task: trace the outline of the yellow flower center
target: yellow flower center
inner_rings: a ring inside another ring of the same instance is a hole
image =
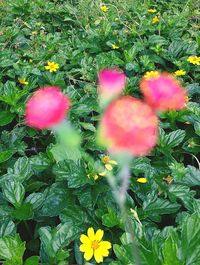
[[[92,246],[91,247],[95,250],[99,248],[99,242],[97,240],[93,240],[95,241],[92,241]]]
[[[102,162],[105,164],[109,163],[110,159],[110,157],[108,156],[103,156],[102,158]]]

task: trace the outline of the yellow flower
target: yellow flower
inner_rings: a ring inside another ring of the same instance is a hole
[[[30,33],[33,35],[37,35],[38,34],[37,31],[34,31]]]
[[[89,228],[87,231],[87,235],[82,234],[80,237],[80,240],[82,244],[80,246],[80,251],[84,253],[84,259],[87,261],[91,260],[94,255],[94,257],[97,263],[103,262],[103,258],[108,256],[109,255],[109,251],[108,250],[112,247],[110,242],[108,241],[102,241],[103,235],[104,235],[104,231],[100,229],[98,229],[96,233],[95,233],[93,228]]]
[[[176,70],[174,74],[177,76],[182,76],[186,74],[186,71],[182,70],[177,70],[177,72]]]
[[[59,69],[59,65],[57,63],[48,61],[48,65],[44,67],[46,68],[45,69],[50,71],[51,72],[55,72]]]
[[[148,79],[152,77],[156,77],[160,74],[159,73],[158,71],[149,71],[145,73],[144,78]]]
[[[105,168],[109,171],[111,171],[113,168],[112,164],[113,165],[117,165],[118,164],[115,160],[111,160],[109,156],[106,155],[102,157],[101,160],[105,166]]]
[[[95,180],[95,181],[101,177],[107,176],[106,175],[106,171],[104,171],[94,174],[88,174],[87,176],[90,180],[91,178]]]
[[[186,60],[189,62],[195,65],[200,65],[200,57],[196,56],[191,56]]]
[[[29,63],[32,63],[34,61],[31,59],[29,59]]]
[[[112,49],[119,49],[119,46],[118,46],[114,44],[112,44]]]
[[[101,5],[100,10],[101,8],[101,11],[105,13],[108,12],[108,7],[105,5]]]
[[[158,11],[155,9],[150,9],[146,10],[150,13],[154,13]]]
[[[161,19],[157,16],[155,16],[152,20],[153,25],[154,24],[159,22],[160,20]]]
[[[24,79],[20,79],[18,80],[20,84],[24,85],[28,85],[30,83]]]
[[[147,183],[147,179],[143,177],[141,177],[137,179],[137,182],[142,183]]]

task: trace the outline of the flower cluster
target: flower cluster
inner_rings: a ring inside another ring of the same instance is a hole
[[[178,81],[171,75],[167,73],[160,73],[157,71],[150,71],[145,74],[140,84],[140,88],[144,96],[144,102],[131,96],[123,96],[113,100],[105,110],[102,116],[99,127],[99,138],[101,142],[108,147],[111,152],[116,153],[128,153],[134,156],[142,156],[148,154],[156,144],[158,127],[158,119],[156,113],[157,111],[178,110],[184,108],[186,103],[186,92],[182,87],[179,81]],[[124,74],[120,71],[120,78],[118,73],[116,76],[112,73],[114,69],[106,69],[106,73],[109,73],[109,82],[106,82],[106,86],[101,86],[105,89],[100,88],[100,96],[115,95],[115,97],[119,96],[122,92],[126,83],[120,79]]]

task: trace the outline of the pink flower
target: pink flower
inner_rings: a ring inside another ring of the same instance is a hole
[[[115,153],[126,152],[132,155],[137,156],[142,156],[148,154],[155,145],[157,138],[157,128],[158,120],[155,114],[149,106],[138,99],[134,98],[130,96],[124,96],[112,102],[108,107],[102,117],[100,124],[99,132],[100,140],[105,143],[110,150]]]
[[[37,128],[38,129],[43,129],[50,128],[55,125],[61,122],[64,118],[66,113],[69,109],[70,105],[70,102],[67,96],[64,95],[58,87],[44,87],[46,88],[41,88],[35,92],[31,98],[28,101],[26,105],[25,121],[28,126]]]
[[[124,73],[120,70],[116,69],[103,69],[105,70],[101,70],[98,75],[99,85],[99,92],[100,96],[104,99],[110,99],[115,97],[119,95],[125,87],[126,83],[126,77]]]
[[[158,76],[147,78],[143,78],[140,84],[141,91],[143,92],[145,101],[156,111],[177,110],[181,109],[185,107],[186,99],[186,95],[187,97],[186,91],[182,87],[179,81],[178,81],[171,75],[167,73],[164,73],[160,74],[156,75]]]

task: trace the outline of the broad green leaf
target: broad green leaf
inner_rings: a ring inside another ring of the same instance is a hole
[[[39,193],[34,193],[30,194],[27,198],[26,196],[25,203],[30,203],[32,205],[33,209],[34,210],[35,210],[41,207],[45,199],[45,197],[43,193],[41,193],[37,192]]]
[[[33,256],[29,258],[25,261],[24,265],[38,265],[39,263],[39,257],[37,256]]]
[[[9,112],[10,111],[0,111],[0,126],[4,126],[8,124],[13,120],[15,116],[14,114]]]
[[[174,232],[171,231],[170,235],[168,237],[165,241],[163,247],[163,257],[164,261],[163,265],[172,265],[170,264],[177,265],[184,265],[184,263],[178,259],[178,235]]]
[[[200,215],[196,213],[192,215],[185,218],[183,224],[181,228],[181,243],[182,249],[181,254],[183,261],[184,259],[184,264],[188,265],[192,265],[195,264],[195,265],[200,264],[200,243],[199,245],[200,239]]]
[[[25,192],[25,190],[22,184],[17,181],[13,180],[9,180],[11,181],[6,181],[3,185],[3,193],[5,198],[12,204],[17,208],[18,207],[21,205],[24,198]]]
[[[56,175],[56,179],[59,181],[67,180],[69,188],[78,188],[90,182],[87,176],[86,170],[85,169],[85,165],[83,161],[79,161],[75,162],[71,160],[67,160],[69,161],[64,161],[57,164],[53,169],[54,174]]]
[[[3,220],[5,221],[1,221],[0,224],[0,238],[11,235],[15,235],[16,233],[16,227],[13,221],[9,220]]]
[[[70,191],[65,188],[58,187],[54,185],[49,189],[47,191],[47,195],[44,202],[42,207],[40,211],[38,212],[43,216],[55,216],[59,215],[62,211],[64,209],[70,204],[71,205],[72,200],[73,202],[73,197]]]
[[[23,260],[22,260],[25,249],[25,243],[21,241],[20,237],[17,234],[15,237],[11,236],[6,236],[2,238],[0,238],[0,258],[9,262],[14,265],[21,265],[23,264]]]
[[[102,217],[102,221],[103,225],[107,226],[108,227],[113,227],[119,224],[119,217],[117,216],[115,211],[111,208],[109,208],[108,211],[108,213],[103,215]]]
[[[12,217],[18,220],[28,220],[32,218],[33,216],[33,211],[32,204],[29,203],[25,203],[23,204],[12,212]]]
[[[9,150],[5,151],[1,151],[0,154],[0,163],[2,163],[6,161],[11,158],[14,152]]]

